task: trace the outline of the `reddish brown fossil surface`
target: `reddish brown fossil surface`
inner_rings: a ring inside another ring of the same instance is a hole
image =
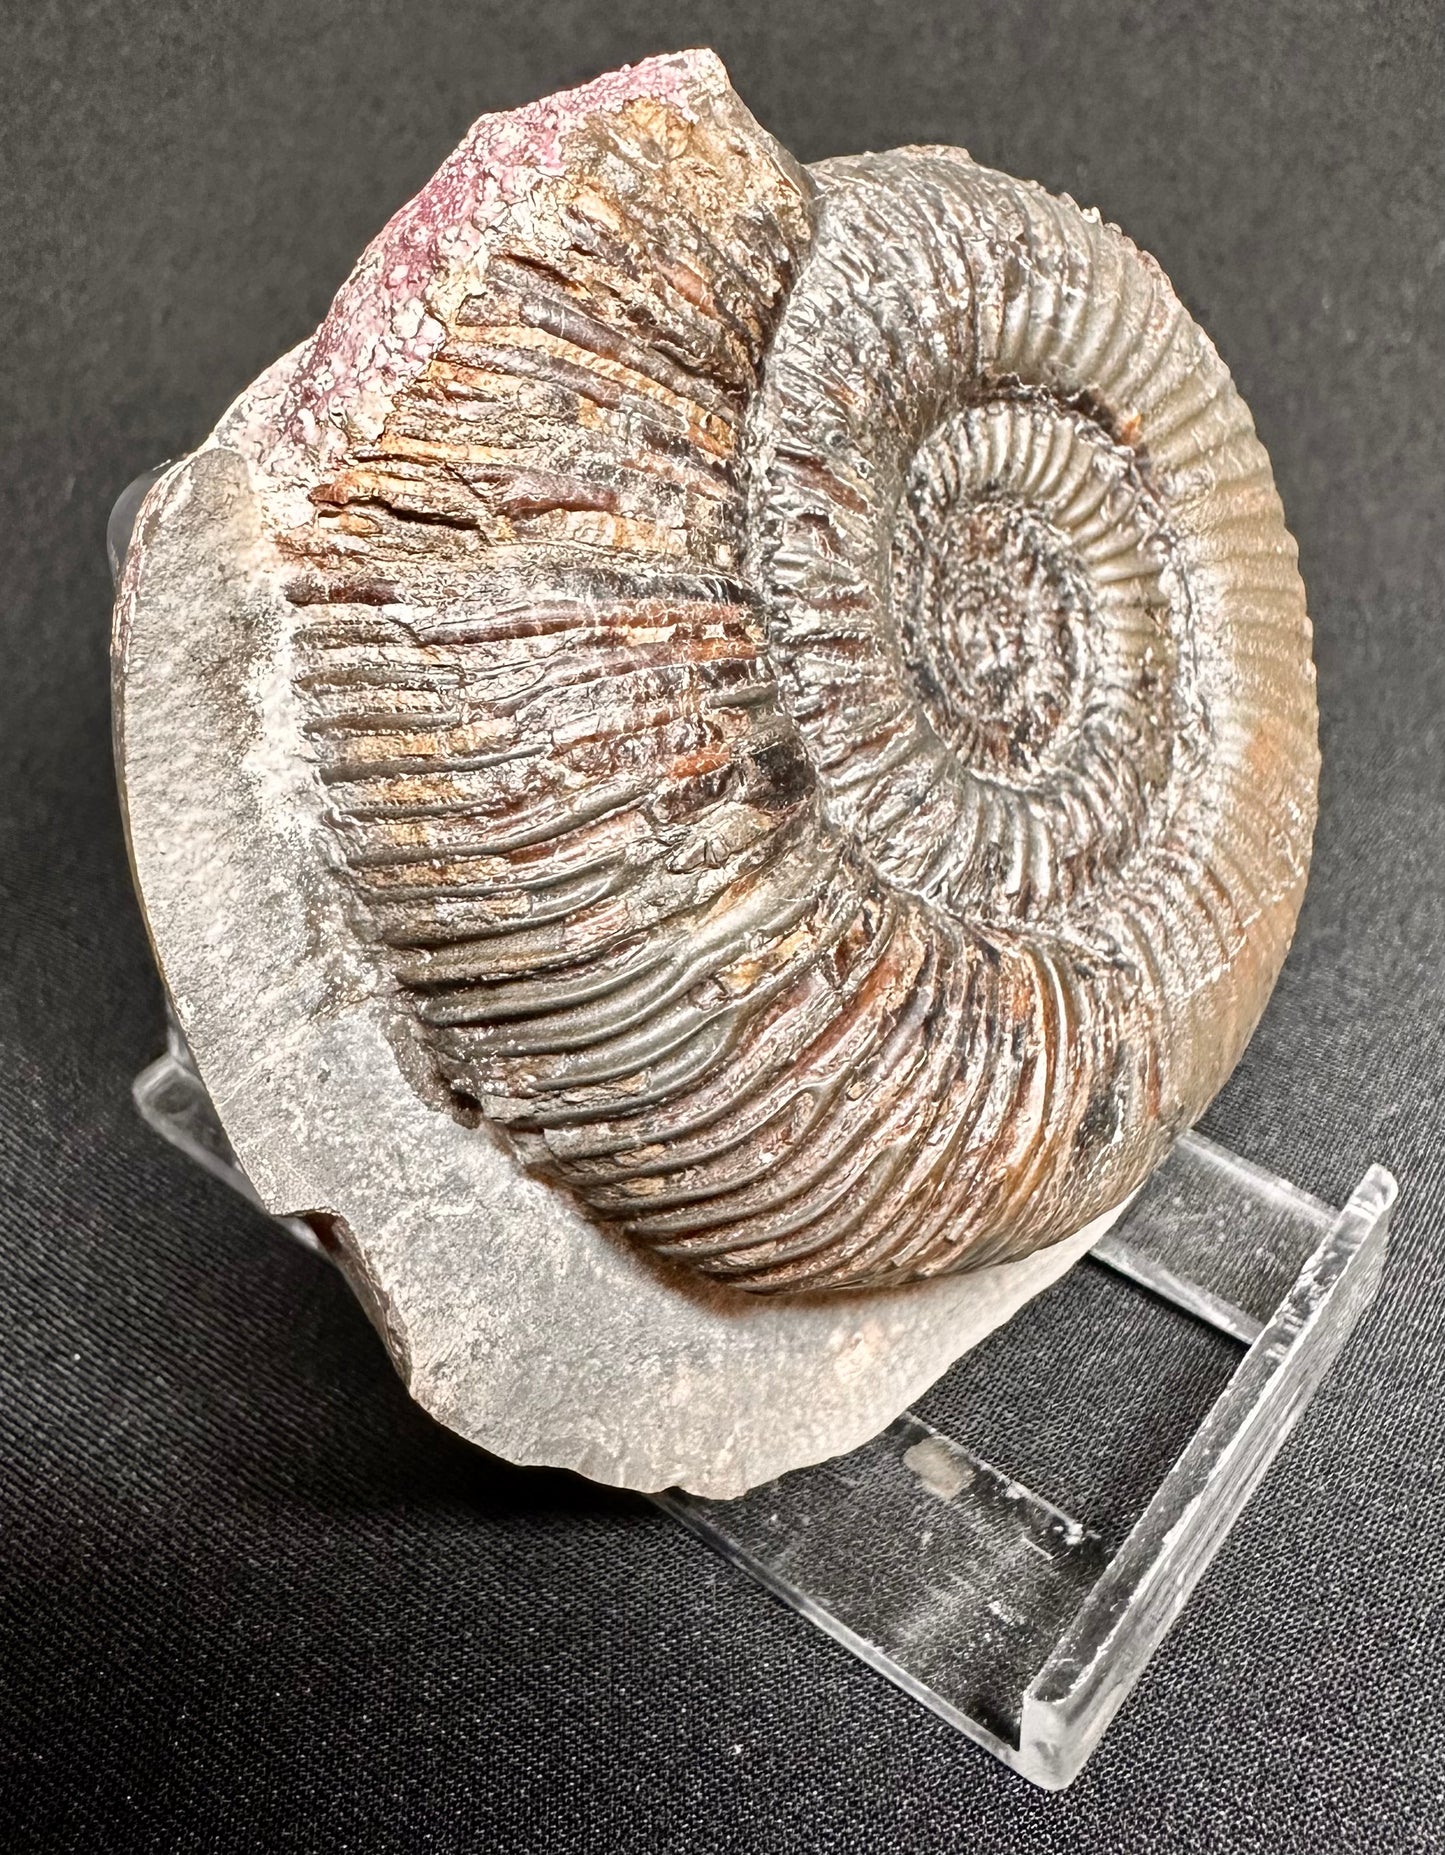
[[[939,148],[797,166],[749,117],[709,53],[657,60],[507,117],[487,118],[363,257],[316,336],[240,402],[217,436],[246,460],[297,623],[294,686],[354,932],[384,970],[439,1103],[504,1127],[527,1164],[634,1241],[755,1290],[884,1284],[1017,1256],[1070,1234],[1133,1191],[1222,1083],[1255,1025],[1288,946],[1306,875],[1317,778],[1314,689],[1303,593],[1266,457],[1223,365],[1153,262],[1096,215]]]

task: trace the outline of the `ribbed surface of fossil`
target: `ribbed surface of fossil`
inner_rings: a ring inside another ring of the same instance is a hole
[[[709,54],[684,55],[478,127],[365,256],[314,340],[222,429],[251,465],[297,619],[295,686],[351,914],[451,1111],[505,1127],[524,1161],[629,1238],[754,1290],[881,1284],[1000,1260],[1066,1237],[1136,1187],[1226,1078],[1257,1021],[1287,948],[1306,878],[1317,772],[1314,693],[1303,593],[1265,454],[1225,369],[1154,263],[1094,214],[939,148],[797,166],[747,115]]]

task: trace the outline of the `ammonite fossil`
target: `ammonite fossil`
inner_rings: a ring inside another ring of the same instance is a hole
[[[1073,1233],[1132,1192],[1229,1075],[1279,973],[1305,883],[1318,776],[1314,687],[1303,592],[1266,456],[1227,371],[1154,262],[1096,214],[939,147],[797,165],[751,120],[708,53],[621,71],[565,98],[482,122],[368,250],[317,333],[240,400],[212,440],[244,458],[295,625],[288,690],[325,804],[325,845],[357,944],[391,992],[406,1073],[439,1109],[504,1130],[526,1167],[571,1194],[608,1231],[744,1288],[774,1291],[884,1285],[1017,1257]]]

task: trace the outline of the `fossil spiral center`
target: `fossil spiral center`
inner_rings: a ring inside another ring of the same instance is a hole
[[[809,474],[782,457],[771,480],[770,628],[785,694],[820,779],[827,814],[888,881],[939,903],[946,912],[1003,924],[1052,915],[1126,863],[1155,830],[1170,777],[1183,775],[1181,714],[1193,697],[1178,641],[1188,633],[1188,590],[1177,569],[1175,542],[1137,450],[1117,439],[1110,420],[1046,387],[944,378],[911,408],[916,421],[855,418],[856,472],[845,478],[841,445],[820,446],[829,461]]]
[[[892,546],[892,605],[904,662],[923,710],[938,736],[970,765],[999,777],[1039,775],[1047,749],[1076,705],[1085,635],[1095,604],[1086,572],[1064,536],[1039,510],[999,490],[960,501],[930,525],[924,497],[905,495]]]

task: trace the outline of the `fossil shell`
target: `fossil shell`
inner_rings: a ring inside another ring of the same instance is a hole
[[[295,682],[356,930],[386,969],[438,1100],[507,1130],[524,1161],[637,1243],[753,1290],[885,1284],[1015,1257],[1069,1235],[1132,1192],[1222,1084],[1252,1031],[1285,955],[1305,883],[1317,780],[1315,700],[1303,590],[1266,457],[1226,370],[1153,261],[1095,214],[938,147],[797,166],[747,115],[711,54],[688,54],[616,74],[557,104],[486,119],[365,255],[320,329],[217,434],[247,458],[301,623]]]

